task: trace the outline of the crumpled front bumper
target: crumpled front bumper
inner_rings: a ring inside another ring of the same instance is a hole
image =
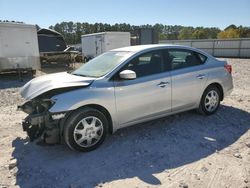
[[[55,144],[60,142],[60,132],[58,120],[53,120],[51,119],[51,115],[48,113],[42,113],[38,114],[31,114],[29,115],[23,120],[22,125],[23,131],[27,132],[27,134],[29,137],[31,142],[39,138],[40,138],[46,143],[51,144]]]
[[[30,139],[30,141],[33,141],[43,135],[41,134],[44,132],[46,119],[46,114],[37,114],[31,115],[33,114],[29,115],[23,120],[22,125],[23,131],[26,131]]]

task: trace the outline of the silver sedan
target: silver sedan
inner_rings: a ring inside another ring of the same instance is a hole
[[[48,143],[60,143],[64,142],[72,149],[80,151],[90,151],[102,144],[107,134],[112,133],[121,128],[184,111],[195,109],[202,114],[206,115],[210,115],[216,112],[220,105],[220,103],[233,89],[231,72],[233,68],[224,61],[220,61],[205,52],[192,48],[183,46],[165,45],[144,45],[140,46],[133,46],[112,50],[93,59],[75,71],[52,74],[36,78],[27,83],[21,90],[21,95],[28,101],[18,108],[29,114],[23,122],[23,128],[28,134],[31,141],[39,138]]]

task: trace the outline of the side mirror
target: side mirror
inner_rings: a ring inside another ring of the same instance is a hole
[[[125,70],[119,73],[120,78],[127,80],[131,80],[136,79],[136,73],[134,71],[130,70]]]

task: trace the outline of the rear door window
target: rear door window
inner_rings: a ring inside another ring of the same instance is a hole
[[[199,65],[203,64],[206,60],[206,57],[203,55],[196,52],[190,51],[190,50],[172,49],[174,50],[168,50],[169,55],[171,63],[171,69],[173,70],[185,68]]]

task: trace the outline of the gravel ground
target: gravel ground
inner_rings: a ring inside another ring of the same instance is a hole
[[[114,187],[203,187],[233,187],[242,188],[250,187],[250,78],[250,59],[227,59],[229,63],[233,65],[234,89],[233,93],[223,101],[222,106],[216,114],[206,117],[199,115],[192,111],[179,114],[120,130],[113,135],[108,137],[104,144],[98,149],[89,153],[82,153],[72,152],[65,145],[47,146],[39,146],[34,143],[30,143],[21,128],[21,121],[26,115],[22,112],[16,110],[16,106],[23,102],[18,92],[19,88],[29,79],[27,78],[22,82],[16,81],[16,78],[0,77],[0,183],[0,187]],[[58,69],[46,69],[44,74]]]

